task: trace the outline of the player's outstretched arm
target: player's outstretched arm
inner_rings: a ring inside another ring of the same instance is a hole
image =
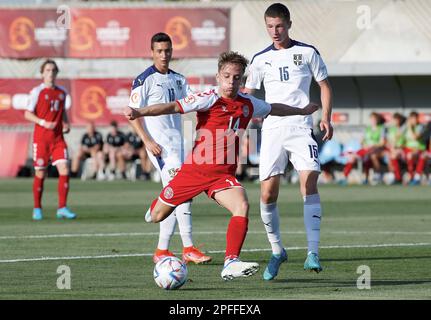
[[[309,115],[313,113],[319,109],[318,105],[314,103],[309,103],[306,107],[302,108],[297,108],[293,107],[283,104],[277,103],[273,103],[272,105],[271,103],[272,111],[271,109],[270,115],[281,116],[304,115]]]
[[[128,107],[124,108],[124,113],[125,117],[129,120],[133,120],[140,117],[151,116],[155,116],[169,114],[180,113],[181,109],[176,102],[170,102],[168,103],[156,104],[139,109],[135,109]]]

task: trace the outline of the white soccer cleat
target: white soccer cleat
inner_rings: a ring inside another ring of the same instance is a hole
[[[225,264],[221,274],[222,279],[226,281],[241,277],[248,277],[254,275],[259,269],[259,264],[254,262],[243,262],[236,258],[234,259],[225,260]]]
[[[149,208],[146,213],[145,216],[145,221],[149,223],[153,222],[152,221],[151,212],[151,208]]]

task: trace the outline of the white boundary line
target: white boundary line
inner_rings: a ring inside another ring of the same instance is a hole
[[[152,256],[154,253],[139,253],[135,254],[123,254],[107,255],[85,256],[76,256],[54,257],[25,258],[20,259],[0,260],[0,263],[11,263],[24,262],[47,261],[70,260],[99,259],[116,258],[135,257],[139,257]],[[431,243],[395,243],[391,244],[365,244],[347,245],[343,245],[321,246],[320,249],[337,249],[360,248],[371,248],[394,247],[404,247],[427,246],[431,246]],[[242,252],[261,252],[270,251],[270,249],[259,249],[243,249]],[[307,247],[287,247],[286,250],[303,250],[307,249]],[[212,251],[208,251],[208,253],[224,253],[224,250],[214,250]]]
[[[52,234],[48,235],[44,234],[38,235],[31,235],[9,236],[0,236],[0,240],[34,239],[64,238],[104,237],[129,237],[150,236],[159,235],[159,232],[137,232],[133,233],[83,233],[61,234]],[[325,234],[345,234],[352,235],[371,234],[394,235],[431,235],[431,232],[420,232],[398,231],[346,231],[340,230],[342,231],[324,231]],[[193,234],[207,235],[216,234],[224,234],[227,232],[224,230],[222,231],[203,231],[193,232]],[[305,234],[305,231],[282,231],[281,234]],[[266,231],[248,231],[248,234],[266,234]],[[180,233],[174,233],[178,235]]]

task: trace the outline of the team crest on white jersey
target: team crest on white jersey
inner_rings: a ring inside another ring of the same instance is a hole
[[[246,105],[245,105],[241,108],[243,109],[243,113],[244,117],[248,117],[249,115],[249,107]]]
[[[194,102],[195,101],[195,97],[192,95],[190,95],[186,97],[185,96],[184,101],[185,103],[190,104]]]
[[[164,197],[167,199],[171,199],[174,195],[173,189],[171,187],[167,187],[164,192]]]
[[[137,103],[139,100],[139,95],[136,91],[135,93],[133,93],[131,97],[131,101],[134,103]]]
[[[303,61],[303,57],[302,54],[293,54],[293,61],[295,65],[298,65],[296,66],[302,65]]]

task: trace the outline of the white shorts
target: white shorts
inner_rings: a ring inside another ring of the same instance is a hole
[[[284,174],[286,168],[289,160],[297,171],[316,171],[320,172],[320,164],[318,152],[318,145],[313,134],[312,129],[308,128],[292,126],[281,127],[262,130],[262,139],[260,153],[259,174],[261,182],[273,176]]]
[[[174,150],[170,149],[168,153],[165,148],[161,148],[163,149],[162,155],[156,158],[148,149],[147,151],[149,158],[153,165],[158,171],[160,174],[163,187],[164,187],[172,180],[176,173],[180,168],[183,162],[183,155],[181,150]]]

